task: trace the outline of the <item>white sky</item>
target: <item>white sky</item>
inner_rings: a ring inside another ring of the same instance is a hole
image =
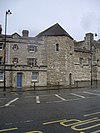
[[[87,32],[98,33],[98,32],[100,28],[100,0],[0,0],[0,25],[1,23],[3,30],[3,34],[4,32],[5,14],[6,10],[10,9],[12,13],[12,15],[8,16],[8,23],[7,30],[7,34],[12,34],[16,32],[21,35],[23,29],[28,30],[29,30],[30,34],[28,35],[33,36],[34,36],[46,29],[53,25],[53,24],[58,23],[76,40],[82,40]],[[100,38],[100,36],[96,38]]]

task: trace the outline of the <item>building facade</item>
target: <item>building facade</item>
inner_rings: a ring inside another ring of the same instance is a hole
[[[44,31],[40,33],[35,37],[29,37],[29,31],[25,30],[22,31],[22,36],[16,33],[9,35],[6,36],[6,48],[5,77],[6,87],[7,87],[13,90],[21,89],[37,89],[37,88],[41,89],[48,88],[51,86],[64,87],[68,88],[71,87],[83,87],[93,85],[99,85],[100,83],[100,40],[96,41],[95,42],[94,37],[92,33],[87,33],[85,36],[83,41],[76,41],[57,23]],[[5,37],[2,33],[2,28],[0,28],[0,80],[0,84],[1,90],[4,85],[4,66],[3,62],[4,58],[4,51],[3,46],[5,42]],[[35,86],[39,86],[37,87],[35,88]]]

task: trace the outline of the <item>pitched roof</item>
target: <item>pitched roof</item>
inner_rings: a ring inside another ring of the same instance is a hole
[[[74,39],[60,26],[57,22],[56,24],[50,27],[37,35],[36,37],[47,36],[66,36],[72,39]]]

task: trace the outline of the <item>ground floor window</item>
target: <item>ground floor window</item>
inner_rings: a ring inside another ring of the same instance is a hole
[[[0,57],[0,64],[2,64],[2,57]]]
[[[0,81],[3,81],[3,72],[0,72]]]
[[[39,77],[39,73],[37,72],[32,72],[32,81],[38,81]]]

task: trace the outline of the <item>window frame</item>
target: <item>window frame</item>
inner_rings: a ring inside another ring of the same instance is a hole
[[[15,64],[19,63],[18,62],[18,58],[13,58],[12,62]]]
[[[33,71],[32,74],[32,81],[35,82],[39,81],[39,72],[35,71]]]
[[[4,43],[0,42],[0,51],[4,50],[3,49],[3,44]]]
[[[2,63],[2,56],[0,56],[0,66]]]
[[[55,51],[58,52],[59,52],[60,48],[60,46],[57,42],[55,45]]]
[[[1,70],[0,73],[0,81],[4,81],[4,74]],[[2,74],[2,75],[1,76],[1,74]]]
[[[12,47],[14,51],[17,51],[19,49],[18,44],[14,44]]]
[[[37,58],[27,58],[27,65],[32,66],[37,66]]]
[[[28,47],[28,52],[37,52],[37,46],[29,44]]]

